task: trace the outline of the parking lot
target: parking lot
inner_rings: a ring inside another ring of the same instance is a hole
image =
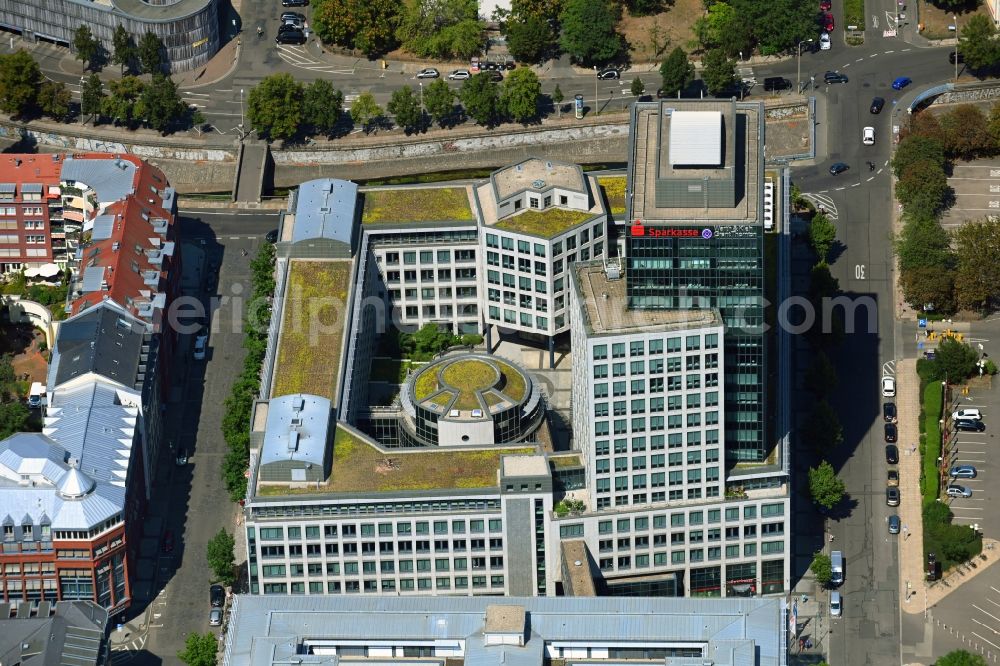
[[[943,227],[947,229],[958,227],[966,221],[981,219],[989,215],[1000,215],[1000,159],[986,159],[968,163],[955,163],[952,177],[947,180],[955,193],[955,205],[945,212],[941,221]]]
[[[956,483],[972,490],[972,497],[958,497],[946,499],[954,516],[954,523],[977,526],[987,537],[1000,538],[1000,515],[995,511],[990,511],[991,505],[999,495],[996,481],[1000,476],[1000,456],[994,451],[995,431],[998,422],[995,417],[1000,416],[1000,397],[994,389],[972,386],[966,396],[957,391],[950,410],[977,408],[982,412],[986,430],[982,432],[956,431],[953,426],[949,433],[945,451],[950,465],[971,465],[977,469],[977,478],[949,479],[949,483]]]

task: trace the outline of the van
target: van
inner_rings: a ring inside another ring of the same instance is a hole
[[[32,409],[38,409],[42,407],[45,401],[46,395],[46,387],[39,382],[32,382],[29,393],[28,400],[28,407]]]
[[[832,573],[831,580],[831,585],[836,586],[843,584],[844,580],[844,560],[842,552],[838,550],[831,553],[831,569]]]

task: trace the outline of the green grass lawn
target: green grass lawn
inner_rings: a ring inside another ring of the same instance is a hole
[[[316,262],[312,261],[291,261],[287,283],[274,380],[272,384],[272,397],[296,393],[309,393],[336,400],[337,388],[343,330],[346,319],[347,286],[350,280],[351,261]]]
[[[526,384],[521,374],[509,365],[501,361],[496,361],[505,380],[505,384],[502,391],[517,403],[525,398],[526,390]]]
[[[591,218],[592,214],[588,212],[551,208],[545,211],[527,210],[511,217],[500,220],[493,226],[498,229],[505,230],[548,238],[555,236]]]
[[[369,191],[364,193],[364,210],[362,220],[363,224],[398,223],[431,223],[453,221],[469,221],[474,219],[466,187],[427,187]]]
[[[333,470],[327,482],[319,487],[293,488],[282,486],[260,486],[260,495],[407,491],[461,488],[476,488],[497,487],[500,456],[506,454],[528,454],[536,452],[534,448],[493,449],[469,451],[438,451],[430,452],[395,449],[384,453],[342,427],[338,427],[335,436]]]
[[[849,26],[856,26],[856,30],[863,31],[865,28],[865,15],[864,0],[844,0],[844,30]]]
[[[613,215],[626,213],[626,176],[622,176],[607,176],[597,178],[598,184],[605,194],[609,208],[609,213]]]
[[[481,407],[476,392],[486,389],[494,385],[497,379],[497,372],[495,368],[486,362],[474,359],[466,359],[453,362],[441,371],[441,377],[445,383],[459,390],[459,395],[453,406],[455,409],[466,410],[477,409]]]

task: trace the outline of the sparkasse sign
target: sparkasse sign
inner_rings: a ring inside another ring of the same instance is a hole
[[[630,237],[661,237],[684,238],[700,238],[709,239],[713,237],[713,231],[708,228],[701,229],[689,227],[666,227],[652,226],[648,227],[642,223],[642,221],[637,219],[630,227]]]

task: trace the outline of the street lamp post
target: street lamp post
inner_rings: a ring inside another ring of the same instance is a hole
[[[958,48],[959,48],[958,39],[959,35],[957,19],[957,15],[953,15],[953,19],[955,27],[956,37],[955,50],[954,54],[955,66],[955,79],[957,82],[958,76],[959,66],[958,57],[959,53]]]
[[[421,110],[423,107],[423,85],[421,80],[420,82],[418,82],[420,94],[420,102]]]
[[[600,111],[599,107],[598,94],[598,86],[599,82],[598,71],[596,64],[593,67],[595,74],[595,111],[596,115],[599,115]]]
[[[242,129],[244,122],[244,110],[243,101],[244,89],[240,88],[240,104],[241,116],[240,125]]]
[[[812,43],[813,39],[812,38],[800,41],[797,46],[797,75],[796,88],[797,94],[801,94],[801,47],[803,43]]]

